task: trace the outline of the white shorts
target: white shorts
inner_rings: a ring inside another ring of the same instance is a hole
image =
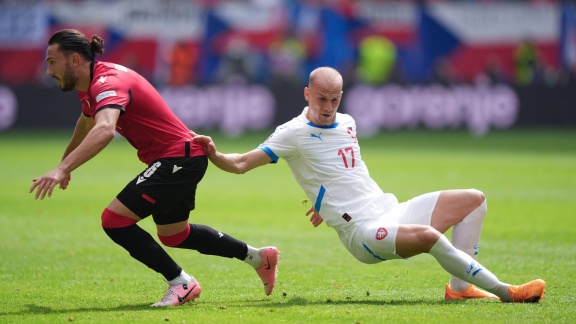
[[[353,256],[363,263],[376,263],[392,259],[402,259],[396,253],[396,238],[399,225],[404,224],[410,224],[431,225],[431,217],[441,191],[427,193],[416,197],[410,200],[398,204],[385,213],[377,216],[373,220],[369,220],[360,224],[348,231],[345,228],[338,233],[343,243]]]

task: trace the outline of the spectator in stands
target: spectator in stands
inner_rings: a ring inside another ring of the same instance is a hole
[[[302,41],[300,41],[294,33],[289,30],[284,36],[284,37],[272,43],[268,50],[268,59],[272,80],[272,81],[276,81],[299,85],[305,82],[304,66],[304,62],[306,55],[306,50]]]
[[[436,82],[447,86],[452,85],[459,83],[464,83],[461,77],[447,57],[441,57],[436,60],[432,74],[432,82]]]
[[[515,81],[517,85],[525,86],[533,84],[538,79],[538,75],[542,72],[540,71],[541,63],[541,54],[536,44],[532,40],[526,39],[519,44],[513,54],[513,58],[515,66]]]
[[[220,82],[229,83],[249,83],[258,79],[260,75],[259,69],[262,63],[258,54],[252,51],[248,40],[239,36],[231,38],[226,45],[220,61],[217,78]]]
[[[385,37],[377,35],[372,35],[362,39],[359,45],[358,51],[359,55],[356,72],[357,80],[363,83],[373,85],[380,85],[390,80],[394,72],[396,66],[397,56],[396,47],[394,43]]]
[[[510,76],[502,64],[501,60],[498,56],[494,55],[489,55],[486,59],[484,66],[484,70],[476,77],[476,81],[479,82],[486,81],[491,84],[495,84],[510,83]]]
[[[196,74],[194,73],[198,58],[198,49],[191,44],[183,42],[178,42],[174,44],[171,55],[170,66],[170,85],[176,86],[180,86],[192,83],[196,81]]]

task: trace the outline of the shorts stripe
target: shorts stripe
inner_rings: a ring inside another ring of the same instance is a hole
[[[321,186],[319,191],[317,200],[314,207],[317,213],[318,212],[319,214],[321,206],[321,205],[324,195],[326,191],[326,189],[322,186]]]
[[[157,201],[156,200],[146,194],[142,194],[142,198],[143,198],[149,202],[153,204]]]
[[[362,243],[363,246],[366,250],[367,251],[375,258],[381,261],[385,261],[388,259],[385,259],[377,255],[364,243]]]

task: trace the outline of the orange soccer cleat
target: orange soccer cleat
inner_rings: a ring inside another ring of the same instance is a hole
[[[525,284],[517,286],[510,286],[508,289],[511,298],[510,302],[519,303],[537,303],[544,298],[545,291],[544,288],[546,284],[545,280],[540,279],[536,279]]]
[[[450,284],[446,284],[445,299],[449,300],[452,299],[467,299],[480,298],[497,299],[498,297],[491,293],[482,290],[471,284],[463,291],[459,292],[452,291],[449,285]]]

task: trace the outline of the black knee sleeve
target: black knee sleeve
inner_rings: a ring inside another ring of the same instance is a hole
[[[196,250],[202,254],[219,256],[244,260],[247,254],[247,244],[228,235],[215,230],[207,226],[198,224],[190,224],[190,235],[179,245],[176,247]]]
[[[126,249],[133,258],[139,261],[155,271],[163,275],[167,281],[175,278],[180,274],[182,270],[154,239],[151,235],[136,225],[116,228],[103,228],[107,235],[116,243]]]

